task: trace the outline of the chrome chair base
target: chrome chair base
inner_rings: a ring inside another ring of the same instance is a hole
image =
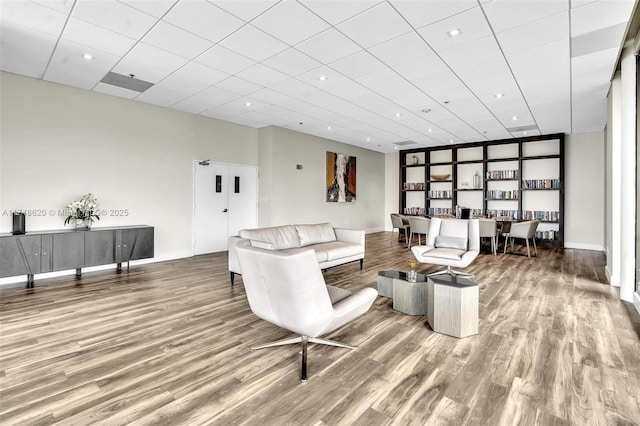
[[[307,347],[308,343],[315,343],[344,348],[352,350],[359,349],[355,346],[349,345],[339,342],[331,340],[314,337],[302,336],[298,336],[292,338],[284,339],[267,343],[261,345],[251,346],[251,350],[256,350],[284,345],[302,343],[302,356],[301,379],[302,384],[307,382]]]
[[[428,274],[427,273],[427,277],[443,275],[449,275],[455,278],[459,276],[459,277],[466,278],[471,278],[475,275],[468,273],[451,269],[449,265],[446,270],[444,270]]]

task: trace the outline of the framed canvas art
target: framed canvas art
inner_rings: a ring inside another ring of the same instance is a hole
[[[356,201],[356,157],[344,154],[340,154],[327,151],[326,154],[326,202],[348,203]]]

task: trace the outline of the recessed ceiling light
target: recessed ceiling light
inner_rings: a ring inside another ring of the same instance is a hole
[[[90,54],[84,54],[83,57],[86,60],[92,60],[95,58]]]
[[[454,37],[459,35],[463,32],[461,30],[456,28],[449,31],[447,33],[450,37]]]
[[[396,146],[393,148],[396,150],[398,150],[398,147]]]
[[[371,140],[368,136],[366,139],[367,142],[371,141]]]
[[[249,107],[253,104],[251,102],[247,102],[246,101],[245,106]]]
[[[514,121],[518,120],[518,116],[513,116],[510,118]]]
[[[400,113],[396,113],[395,116],[397,117],[401,117],[401,114]]]
[[[430,127],[428,130],[429,133],[433,132],[433,131]]]
[[[528,134],[525,130],[523,133],[523,135],[527,135]]]
[[[494,95],[495,98],[499,98],[498,99],[503,97],[505,95],[501,93],[498,93]]]
[[[323,75],[322,75],[317,78],[321,81],[323,81],[327,80],[327,77]]]
[[[449,143],[453,144],[455,142],[453,141],[455,140],[451,139],[450,138]]]
[[[332,126],[328,126],[327,128],[328,130],[332,130]]]

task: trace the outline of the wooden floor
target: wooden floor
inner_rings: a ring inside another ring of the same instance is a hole
[[[249,309],[241,278],[230,288],[225,253],[133,267],[130,273],[116,274],[110,271],[85,274],[80,280],[69,278],[36,281],[36,290],[15,289],[1,290],[0,425],[63,424],[125,424],[184,425],[212,424],[321,425],[445,424],[458,425],[640,425],[640,318],[631,305],[619,301],[618,290],[605,284],[603,254],[589,251],[540,249],[537,259],[511,255],[481,255],[470,268],[480,286],[480,335],[458,339],[432,332],[422,316],[409,316],[393,311],[391,300],[380,296],[368,313],[326,337],[360,346],[358,351],[311,345],[309,353],[309,382],[303,386],[299,381],[300,347],[288,346],[251,352],[248,346],[287,337],[287,332],[256,318]],[[351,290],[375,286],[378,270],[407,269],[412,253],[396,241],[390,245],[389,232],[367,235],[365,270],[360,271],[356,262],[326,271],[326,282]],[[422,265],[421,273],[441,268]]]

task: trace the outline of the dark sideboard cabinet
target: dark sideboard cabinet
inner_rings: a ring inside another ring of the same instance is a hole
[[[96,228],[88,231],[62,230],[29,232],[21,235],[6,233],[0,234],[0,278],[23,275],[27,275],[27,288],[34,287],[34,274],[65,270],[76,269],[76,275],[80,276],[82,267],[117,264],[117,272],[121,271],[122,263],[154,257],[154,227],[146,226],[133,226],[102,228]]]

